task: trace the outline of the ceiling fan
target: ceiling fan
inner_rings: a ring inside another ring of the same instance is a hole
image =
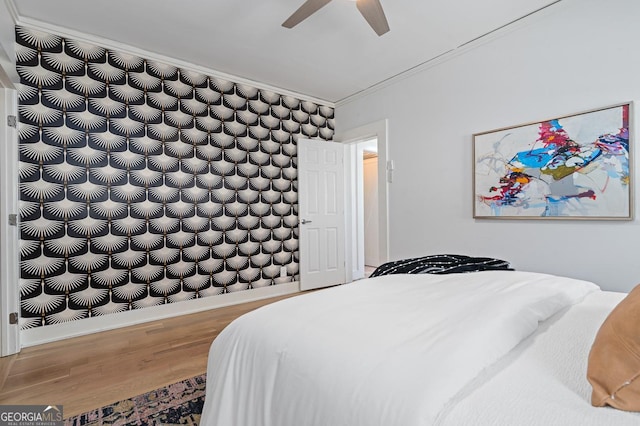
[[[379,0],[356,0],[356,6],[362,15],[376,33],[380,36],[384,34],[390,30],[387,20]],[[292,28],[304,20],[330,2],[332,0],[306,0],[282,25],[283,27]]]

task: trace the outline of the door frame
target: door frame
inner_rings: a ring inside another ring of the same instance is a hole
[[[19,291],[19,239],[18,226],[10,225],[9,220],[9,214],[18,214],[18,136],[17,129],[8,125],[8,116],[18,116],[18,108],[17,91],[8,74],[0,63],[0,356],[6,356],[20,352],[20,324],[11,324],[9,316],[14,312],[19,314],[20,310]]]
[[[354,256],[357,256],[358,246],[358,240],[353,238],[357,235],[357,212],[352,202],[355,198],[357,171],[355,166],[356,144],[371,139],[377,139],[378,155],[378,212],[379,220],[378,225],[379,245],[378,249],[380,262],[389,262],[389,207],[388,202],[389,184],[392,180],[393,166],[388,154],[388,120],[384,119],[355,128],[336,133],[334,140],[342,142],[345,146],[345,234],[351,238],[346,238],[346,262],[347,282],[353,281]]]

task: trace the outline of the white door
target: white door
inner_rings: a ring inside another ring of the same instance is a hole
[[[300,281],[301,291],[346,283],[345,252],[344,180],[344,145],[333,142],[299,139],[298,144],[298,205],[300,249]]]

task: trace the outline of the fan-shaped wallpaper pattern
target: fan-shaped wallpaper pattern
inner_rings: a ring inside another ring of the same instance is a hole
[[[296,142],[298,137],[318,137],[329,141],[334,136],[333,109],[93,45],[18,26],[16,30],[18,72],[21,78],[19,131],[21,215],[21,288],[22,328],[29,328],[271,285],[297,279],[298,268]],[[281,265],[287,268],[287,278],[280,278]]]

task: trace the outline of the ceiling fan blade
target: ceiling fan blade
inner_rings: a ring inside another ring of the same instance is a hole
[[[283,22],[282,26],[288,28],[292,28],[330,2],[332,0],[307,0],[284,22]]]
[[[357,0],[357,8],[376,33],[380,36],[384,34],[390,30],[385,14],[379,0]]]

